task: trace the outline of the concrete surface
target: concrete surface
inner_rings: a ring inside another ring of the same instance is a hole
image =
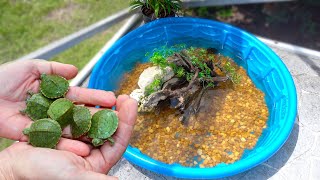
[[[292,179],[297,180],[304,179],[320,180],[320,57],[304,56],[288,52],[271,46],[271,47],[281,58],[287,66],[294,79],[298,95],[298,114],[294,128],[289,138],[282,148],[272,157],[267,161],[251,170],[245,172],[232,177],[226,178],[231,180],[240,179],[257,179],[262,180],[266,179],[281,180]],[[165,179],[172,180],[177,178],[169,177],[157,174],[133,165],[123,158],[115,165],[109,173],[109,175],[115,176],[122,180],[132,180]]]

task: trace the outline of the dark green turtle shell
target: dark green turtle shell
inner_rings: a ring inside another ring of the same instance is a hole
[[[73,119],[71,123],[71,131],[73,138],[77,138],[83,135],[88,132],[91,126],[91,119],[92,117],[90,112],[89,109],[83,106],[75,106],[73,109]]]
[[[68,90],[69,88],[69,82],[63,77],[56,75],[52,75],[42,74],[41,77],[40,90],[42,94],[48,98],[53,99],[59,98],[64,96]]]
[[[59,124],[55,121],[51,119],[47,118],[43,119],[41,119],[36,121],[31,124],[30,128],[27,128],[23,130],[24,134],[29,136],[29,142],[32,146],[39,147],[54,148],[59,141],[61,137],[62,133],[62,130]]]
[[[37,94],[33,94],[30,98],[26,100],[26,105],[27,105],[26,109],[21,112],[25,113],[30,119],[35,120],[46,118],[48,117],[47,112],[49,108],[49,107],[53,101],[52,100],[45,97],[42,94],[38,93]]]
[[[47,113],[50,118],[57,121],[60,125],[62,129],[63,128],[70,124],[72,121],[72,115],[74,104],[69,100],[65,98],[61,98],[56,100],[50,105],[50,106]]]
[[[103,142],[112,136],[115,132],[117,130],[119,121],[117,115],[111,110],[110,110],[107,109],[96,112],[92,117],[91,127],[88,133],[89,138],[93,138],[92,142],[94,146],[98,146],[103,144]]]

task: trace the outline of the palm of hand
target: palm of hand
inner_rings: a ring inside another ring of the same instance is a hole
[[[55,72],[52,68],[52,65],[43,66],[43,63],[40,61],[35,61],[27,62],[29,61],[24,61],[18,64],[11,63],[1,66],[0,71],[0,75],[5,78],[1,79],[1,84],[2,88],[0,91],[0,99],[15,103],[16,102],[22,102],[26,99],[28,90],[34,91],[38,91],[39,83],[39,78],[42,73],[49,73],[51,74]],[[70,74],[69,78],[70,77],[74,77],[77,72],[76,70],[74,74]]]

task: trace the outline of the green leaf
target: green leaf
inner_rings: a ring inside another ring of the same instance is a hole
[[[154,9],[155,13],[155,17],[157,18],[159,14],[159,9],[160,7],[158,1],[155,5]]]
[[[155,77],[154,81],[145,88],[145,95],[148,96],[153,93],[160,89],[163,83],[162,79],[159,77]]]
[[[145,4],[139,0],[133,0],[135,1],[131,1],[130,4],[130,9],[133,10],[141,7]]]
[[[168,13],[169,14],[171,14],[171,6],[169,6],[167,7]]]

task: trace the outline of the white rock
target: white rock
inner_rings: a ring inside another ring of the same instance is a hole
[[[160,67],[156,66],[152,66],[144,70],[141,74],[138,81],[138,86],[143,90],[149,85],[153,82],[156,77],[160,77],[163,81],[166,81],[170,79],[174,76],[174,73],[171,67],[166,67],[164,70],[164,72]]]
[[[132,91],[130,95],[130,97],[138,101],[139,103],[140,99],[144,96],[144,93],[142,89],[136,89]]]
[[[138,86],[142,89],[144,90],[145,88],[146,87],[153,82],[155,77],[160,74],[161,74],[162,70],[158,67],[156,66],[152,66],[154,67],[150,67],[144,70],[140,75],[138,82]]]

